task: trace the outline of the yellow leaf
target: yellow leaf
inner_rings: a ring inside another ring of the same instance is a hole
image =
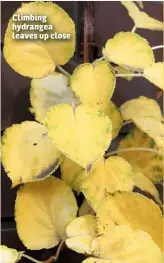
[[[163,249],[163,224],[162,213],[160,209],[157,204],[153,201],[137,193],[123,192],[118,192],[112,195],[108,194],[101,204],[97,210],[97,215],[100,221],[103,225],[107,224],[106,228],[108,229],[108,224],[109,218],[117,225],[128,225],[135,229],[140,229],[146,232],[151,236],[155,243],[159,246],[162,251]]]
[[[102,235],[98,237],[96,237],[92,243],[92,256],[82,262],[85,263],[132,263],[130,262],[137,263],[152,263],[156,262],[161,263],[163,262],[163,255],[159,248],[153,241],[149,235],[143,231],[139,230],[140,229],[135,230],[129,227],[130,226],[117,226],[110,232],[106,235]]]
[[[117,74],[132,74],[135,72],[132,70],[128,69],[121,66],[117,66],[116,68],[115,66],[115,72],[116,70]],[[131,81],[133,78],[133,76],[120,76],[123,78],[129,81]]]
[[[146,13],[142,11],[140,11],[136,4],[134,2],[130,1],[121,1],[122,5],[127,9],[129,15],[133,20],[137,28],[143,28],[153,30],[164,30],[164,23],[163,23],[160,21],[151,17]],[[136,1],[139,2],[141,1]]]
[[[111,122],[107,116],[103,112],[85,105],[81,105],[74,109],[69,105],[64,104],[52,107],[48,113],[45,122],[48,128],[48,133],[53,142],[55,143],[58,149],[65,153],[67,157],[68,157],[79,164],[84,168],[88,167],[98,160],[102,156],[109,146],[112,138],[111,134],[112,126]]]
[[[57,178],[50,176],[50,177],[42,181],[31,183],[26,184],[18,190],[15,206],[15,217],[17,225],[17,231],[20,238],[25,246],[29,249],[33,250],[37,250],[45,248],[47,249],[56,246],[61,240],[65,240],[66,236],[66,228],[69,223],[76,217],[77,210],[77,206],[75,198],[70,188],[61,180]]]
[[[161,89],[164,90],[164,62],[157,62],[159,63],[155,63],[150,66],[149,67],[144,69],[144,75],[146,79],[147,79],[155,85]]]
[[[68,225],[66,230],[68,238],[66,241],[66,245],[71,249],[79,253],[86,253],[90,254],[91,252],[91,245],[93,240],[95,236],[95,216],[91,215],[86,215],[76,218]]]
[[[46,127],[36,122],[32,121],[26,121],[19,124],[15,124],[8,128],[6,130],[3,136],[2,153],[2,162],[6,172],[9,178],[11,179],[13,187],[19,184],[38,180],[43,179],[53,173],[58,167],[60,163],[62,155],[60,151],[56,147],[50,140],[48,137]]]
[[[140,151],[119,152],[118,155],[122,157],[130,163],[134,171],[143,173],[144,175],[154,182],[159,182],[163,180],[163,158],[158,153],[147,151],[140,150]],[[141,148],[139,147],[158,150],[158,148],[156,144],[153,139],[148,136],[148,135],[137,128],[134,128],[128,135],[121,140],[118,149],[119,150],[130,148]]]
[[[161,203],[159,194],[156,188],[149,178],[144,175],[143,173],[139,172],[133,172],[133,178],[135,186],[136,186],[142,190],[143,191],[150,194],[151,196],[155,198],[156,202],[161,206],[162,206],[162,203]]]
[[[48,21],[45,24],[37,21],[33,21],[32,25],[52,25],[53,30],[48,31],[48,30],[40,32],[35,29],[33,30],[28,29],[25,31],[21,30],[18,32],[12,30],[13,22],[17,27],[25,24],[25,21],[14,21],[10,18],[6,32],[4,42],[4,55],[7,62],[15,71],[24,76],[27,76],[33,78],[41,78],[46,76],[52,73],[55,69],[56,65],[63,65],[67,63],[74,53],[75,47],[75,26],[72,20],[64,10],[57,5],[49,2],[33,2],[29,3],[23,3],[19,9],[15,12],[15,16],[23,15],[27,16],[31,15],[46,16]],[[20,34],[43,34],[47,33],[50,34],[54,34],[55,32],[60,33],[70,34],[71,39],[53,39],[49,38],[48,40],[34,39],[35,40],[23,39],[13,39],[13,34],[19,33]],[[31,23],[27,21],[26,24],[30,25]]]
[[[112,69],[109,64],[105,61],[98,61],[93,64],[87,63],[85,63],[76,68],[71,78],[71,87],[81,102],[87,104],[92,107],[97,107],[102,110],[103,110],[107,107],[108,103],[112,96],[114,91],[116,79]]]
[[[163,141],[164,133],[164,127],[163,120],[159,105],[158,104],[155,100],[147,98],[143,96],[138,97],[140,98],[133,99],[126,102],[122,105],[120,109],[121,109],[122,116],[124,120],[132,120],[136,125],[137,126],[146,133],[152,138],[153,138],[159,148],[164,148],[164,139]]]
[[[136,2],[141,9],[143,9],[144,8],[143,3],[143,1],[136,1]]]
[[[111,157],[110,156],[107,160],[102,159],[91,169],[90,173],[85,176],[83,174],[82,178],[85,178],[82,183],[82,191],[88,201],[93,209],[96,211],[96,210],[101,203],[104,198],[106,194],[106,192],[113,193],[120,190],[128,191],[132,191],[133,187],[132,170],[130,165],[123,158],[115,156]]]
[[[17,252],[17,250],[9,248],[8,247],[4,245],[0,245],[0,262],[3,263],[14,263],[18,262],[21,258],[22,254],[22,252]]]
[[[60,73],[54,72],[54,73],[46,77],[39,79],[34,79],[31,81],[30,98],[32,108],[30,108],[30,111],[35,114],[35,119],[40,122],[43,123],[46,115],[49,109],[53,106],[57,104],[64,104],[62,103],[72,104],[73,99],[76,106],[78,103],[77,99],[74,96],[71,90],[68,86],[68,78],[62,74]]]
[[[120,32],[106,42],[105,48],[103,50],[103,54],[106,60],[108,60],[114,62],[114,63],[124,67],[128,67],[133,70],[137,70],[141,71],[155,62],[153,52],[146,39],[142,38],[138,34],[129,32]]]
[[[123,121],[120,110],[118,109],[114,103],[110,101],[109,103],[108,101],[108,105],[105,111],[104,111],[105,113],[109,118],[112,122],[112,140],[116,138],[117,137],[122,126]]]
[[[81,191],[81,180],[80,175],[83,170],[83,168],[77,163],[66,157],[64,157],[62,161],[60,166],[61,172],[61,178],[73,189],[79,194]]]

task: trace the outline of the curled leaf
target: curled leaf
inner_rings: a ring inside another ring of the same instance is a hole
[[[45,178],[54,172],[58,167],[62,158],[62,154],[50,140],[48,137],[46,127],[36,122],[32,121],[26,121],[19,124],[15,124],[8,128],[6,130],[3,136],[2,147],[2,162],[6,172],[9,178],[11,179],[13,187],[19,184],[34,181],[40,180]]]
[[[162,90],[164,90],[164,62],[157,62],[159,63],[155,63],[150,66],[149,67],[144,69],[144,75],[146,79],[147,79]]]
[[[64,10],[57,5],[53,3],[49,2],[32,2],[30,3],[23,3],[19,9],[18,8],[14,15],[38,15],[47,17],[46,25],[52,25],[53,29],[49,31],[46,29],[46,33],[52,34],[59,33],[70,34],[70,39],[52,39],[50,38],[45,41],[37,38],[32,40],[26,39],[19,40],[12,37],[14,33],[12,28],[13,22],[15,26],[19,27],[23,25],[25,21],[14,21],[10,19],[5,35],[4,44],[4,56],[7,62],[15,71],[24,76],[27,76],[33,78],[41,78],[46,76],[52,73],[55,69],[56,65],[62,65],[66,64],[73,55],[75,48],[75,26],[72,20]],[[38,35],[38,33],[43,33],[34,29],[32,30],[26,30],[26,35],[29,34]],[[38,25],[38,23],[43,25],[42,23],[37,21],[33,21],[31,25]],[[24,34],[24,31],[20,30],[19,33],[20,35]],[[45,36],[45,30],[44,33]]]
[[[34,79],[31,81],[30,98],[31,103],[32,107],[30,109],[31,112],[35,114],[35,116],[36,120],[42,123],[44,122],[44,119],[49,109],[53,106],[59,104],[67,103],[68,104],[72,104],[72,100],[77,106],[78,102],[77,99],[76,99],[71,90],[68,86],[68,78],[62,74],[60,73],[54,72],[53,74],[49,75],[46,77],[39,79]]]
[[[138,34],[129,32],[120,32],[115,35],[114,38],[109,39],[106,43],[105,47],[103,50],[103,54],[106,60],[112,61],[113,62],[121,66],[129,68],[133,70],[138,69],[136,70],[140,71],[154,63],[154,57],[153,52],[146,39],[142,38]]]
[[[79,253],[86,253],[90,254],[91,252],[91,248],[92,242],[95,236],[95,216],[91,215],[86,215],[76,218],[68,225],[66,230],[68,238],[66,241],[66,245],[71,249]]]
[[[143,28],[153,30],[164,30],[164,23],[158,20],[151,17],[146,13],[142,11],[140,11],[136,4],[132,1],[121,1],[121,3],[128,11],[129,16],[133,19],[134,22],[136,27],[139,28]],[[136,2],[140,2],[142,1],[138,1]]]
[[[141,149],[142,150],[130,151],[130,149],[129,150],[128,152],[119,152],[118,155],[122,157],[130,163],[133,169],[133,171],[142,173],[147,177],[154,182],[159,182],[163,180],[163,158],[159,154],[155,152],[145,151]],[[158,148],[154,140],[145,133],[139,129],[135,127],[136,128],[132,129],[130,133],[121,140],[118,149],[118,151],[123,149],[132,148],[136,147],[137,148],[144,148],[158,150]]]
[[[76,200],[70,188],[61,180],[57,178],[51,176],[43,181],[33,183],[29,183],[25,185],[18,191],[15,206],[15,217],[17,225],[17,231],[20,238],[25,246],[29,249],[33,250],[37,250],[45,248],[48,249],[53,247],[57,245],[61,240],[65,240],[66,236],[66,227],[76,216],[77,211],[77,207]]]
[[[81,102],[87,104],[92,107],[96,107],[102,110],[103,110],[107,107],[108,103],[112,96],[114,91],[116,79],[112,69],[109,64],[105,61],[98,61],[93,64],[85,63],[77,67],[73,73],[72,77],[71,78],[71,87]]]
[[[111,122],[107,116],[103,112],[98,110],[94,108],[91,108],[85,105],[80,105],[74,109],[69,105],[64,104],[52,107],[48,113],[45,122],[48,129],[48,133],[50,137],[57,147],[59,149],[69,158],[76,162],[84,168],[86,168],[91,165],[99,159],[104,153],[107,149],[110,144],[112,135],[111,134],[112,126]]]
[[[0,245],[0,262],[3,263],[14,263],[18,262],[21,258],[22,252],[17,252],[17,250],[9,248],[8,247],[4,245]]]
[[[138,97],[140,98],[133,99],[126,102],[122,105],[120,109],[124,120],[132,120],[136,125],[137,126],[146,133],[152,138],[153,138],[159,148],[164,148],[164,128],[163,119],[160,108],[158,104],[155,100],[147,98],[143,96]]]

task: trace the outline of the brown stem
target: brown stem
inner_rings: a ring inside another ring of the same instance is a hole
[[[65,244],[65,241],[62,241],[59,245],[56,252],[55,256],[52,256],[47,260],[42,263],[52,263],[57,261],[61,251]]]

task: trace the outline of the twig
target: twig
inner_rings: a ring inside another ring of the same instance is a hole
[[[132,123],[131,119],[130,121],[127,121],[122,124],[122,128],[123,127],[128,124]]]
[[[143,77],[143,75],[139,73],[135,73],[137,74],[115,74],[116,77],[121,77],[128,76],[139,77]]]
[[[26,258],[31,261],[35,263],[44,263],[41,261],[39,261],[25,254],[22,254],[22,257]]]
[[[152,47],[152,50],[161,49],[159,48],[164,48],[164,45],[160,45]]]
[[[132,28],[131,33],[135,33],[135,32],[137,29],[136,25]]]
[[[65,241],[62,241],[59,245],[56,252],[55,256],[51,256],[48,260],[44,261],[44,263],[52,263],[57,261],[59,257],[61,251],[65,244]]]
[[[56,66],[59,71],[65,75],[69,77],[71,76],[68,72],[61,67],[61,66],[58,65]]]

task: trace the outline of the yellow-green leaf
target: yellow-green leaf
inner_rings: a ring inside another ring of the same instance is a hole
[[[106,60],[112,61],[116,64],[132,69],[142,70],[155,62],[153,52],[146,39],[142,38],[142,37],[135,33],[127,32],[120,32],[115,35],[114,38],[109,39],[106,43],[105,47],[103,50],[103,54]]]
[[[83,169],[79,164],[66,157],[64,157],[62,161],[60,166],[61,172],[61,178],[73,189],[79,194],[81,191],[81,178],[80,176]]]
[[[19,124],[15,124],[8,128],[6,130],[3,136],[2,147],[2,162],[6,172],[9,178],[11,179],[13,187],[19,184],[38,180],[43,179],[51,174],[56,170],[60,163],[62,156],[62,154],[50,140],[48,137],[46,127],[36,122],[32,121],[26,121]]]
[[[144,175],[143,173],[139,172],[133,172],[133,178],[135,186],[136,186],[142,190],[143,191],[149,194],[153,197],[154,197],[154,198],[159,205],[162,206],[162,203],[161,203],[159,194],[156,188],[149,178]]]
[[[155,63],[150,66],[149,67],[144,69],[144,75],[146,79],[147,79],[155,85],[161,89],[164,90],[164,62],[157,62],[159,63]]]
[[[158,153],[147,151],[140,150],[132,151],[129,150],[128,152],[119,152],[118,155],[122,157],[130,163],[133,169],[133,171],[142,173],[147,177],[154,182],[159,182],[163,180],[163,158]],[[158,148],[156,144],[152,138],[147,135],[147,134],[135,127],[128,135],[121,140],[119,145],[118,150],[121,150],[129,148],[143,148],[158,150]]]
[[[122,5],[127,9],[129,15],[133,20],[135,24],[135,26],[139,28],[143,28],[153,30],[164,30],[164,23],[163,23],[160,21],[151,17],[146,13],[142,11],[140,11],[136,4],[132,1],[121,1]]]
[[[91,248],[92,242],[95,236],[95,216],[91,215],[88,215],[90,214],[75,218],[72,222],[68,225],[66,230],[68,238],[66,241],[66,245],[71,249],[79,253],[86,253],[90,254],[91,252]]]
[[[115,66],[115,72],[118,74],[122,74],[119,76],[129,81],[131,81],[133,78],[133,76],[128,76],[128,74],[132,74],[135,72],[132,70],[128,69],[121,66],[117,66],[116,68]],[[125,77],[124,75],[125,73]],[[127,73],[127,77],[126,75]]]
[[[112,135],[111,136],[112,126],[111,122],[109,119],[103,112],[94,108],[91,108],[85,105],[81,105],[73,109],[70,105],[63,104],[52,107],[48,113],[45,122],[48,128],[48,133],[50,137],[57,147],[63,152],[71,159],[79,164],[84,168],[88,167],[98,160],[104,153],[107,149],[110,144]]]
[[[87,104],[92,107],[98,107],[98,108],[103,110],[107,107],[108,103],[112,96],[114,91],[116,79],[112,69],[109,64],[105,61],[98,61],[93,64],[87,63],[85,63],[76,68],[71,78],[71,87],[81,102]]]
[[[66,236],[66,227],[76,216],[77,211],[77,207],[76,200],[72,192],[70,187],[66,185],[63,181],[57,178],[51,176],[43,181],[32,183],[28,183],[22,187],[18,190],[15,206],[15,217],[17,225],[17,231],[19,236],[23,243],[28,249],[37,250],[45,248],[48,249],[53,247],[57,245],[61,240],[65,240]]]
[[[128,225],[135,229],[140,229],[146,232],[151,236],[155,243],[159,246],[162,251],[163,249],[163,222],[162,213],[158,205],[153,201],[137,193],[123,192],[118,192],[112,195],[108,194],[101,204],[97,210],[97,215],[101,223],[102,220],[102,225],[105,225],[105,228],[108,229],[108,224],[109,218],[117,225]]]
[[[104,112],[105,112],[105,113],[109,118],[112,122],[112,139],[115,139],[117,137],[122,126],[123,121],[120,110],[117,107],[114,103],[110,101],[109,103],[108,101],[108,105]]]
[[[130,165],[123,158],[115,156],[114,156],[104,160],[103,158],[91,169],[90,173],[85,175],[85,171],[83,174],[82,178],[84,178],[82,184],[82,191],[88,201],[93,209],[96,211],[97,207],[100,205],[106,194],[106,192],[113,193],[120,190],[128,191],[132,191],[133,187],[132,170]]]
[[[33,20],[32,25],[52,25],[53,30],[48,31],[48,30],[39,32],[35,29],[33,30],[28,29],[24,32],[22,29],[18,32],[12,30],[13,22],[17,27],[25,24],[25,21],[13,21],[11,17],[10,21],[9,21],[5,36],[4,43],[4,55],[7,62],[15,71],[24,76],[27,76],[33,78],[41,78],[46,76],[52,73],[55,69],[56,65],[63,65],[67,63],[74,53],[75,47],[75,26],[72,20],[64,10],[57,5],[53,3],[49,2],[33,2],[29,3],[23,3],[19,9],[18,8],[14,15],[23,15],[27,16],[31,15],[46,16],[48,21],[45,23],[34,21]],[[55,32],[65,34],[70,34],[71,39],[53,39],[49,38],[48,40],[34,39],[23,39],[19,40],[17,39],[13,39],[13,34],[41,34],[54,34]],[[26,24],[31,25],[31,22],[26,21],[26,23]]]
[[[160,108],[158,104],[155,100],[147,98],[143,96],[138,97],[140,98],[133,99],[126,102],[121,106],[121,112],[124,120],[132,120],[136,125],[137,126],[146,133],[152,138],[153,138],[159,148],[164,148],[164,139],[163,141],[164,135],[164,128],[163,119]]]
[[[3,263],[14,263],[18,262],[21,258],[22,254],[22,252],[17,252],[17,250],[9,248],[8,247],[4,245],[0,245],[0,262]]]
[[[43,123],[45,117],[49,109],[53,106],[59,104],[67,103],[68,104],[72,104],[72,99],[74,102],[76,106],[78,103],[77,99],[76,99],[71,90],[68,86],[68,78],[62,74],[60,73],[54,72],[54,73],[46,77],[39,79],[34,79],[31,81],[30,98],[32,108],[30,108],[30,111],[35,114],[35,119],[40,122]]]
[[[163,262],[163,255],[158,246],[156,245],[148,234],[138,229],[134,230],[128,226],[116,226],[113,230],[105,235],[97,236],[92,243],[92,256],[83,261],[83,263],[142,263],[152,263],[156,262],[161,263]]]

